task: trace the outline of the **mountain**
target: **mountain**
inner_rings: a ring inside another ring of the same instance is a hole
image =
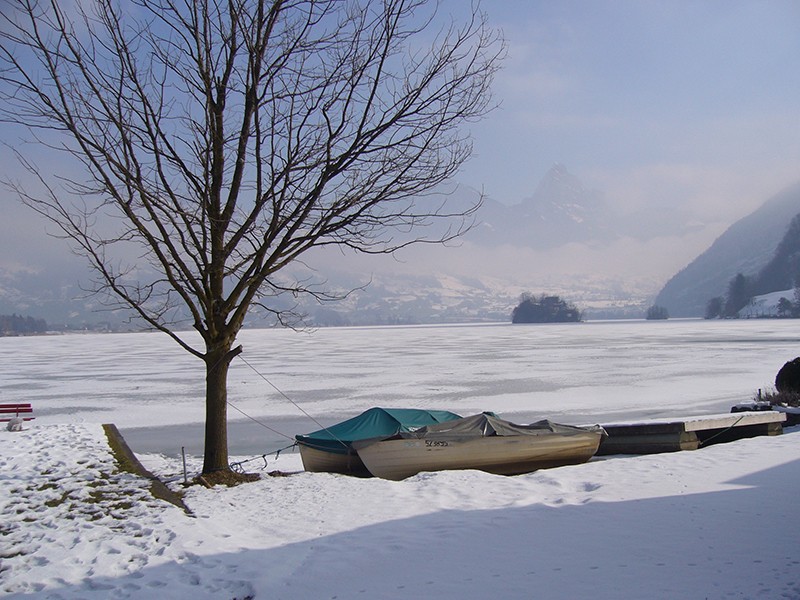
[[[730,280],[738,274],[754,275],[770,263],[793,218],[800,212],[800,182],[784,190],[767,201],[757,210],[733,224],[704,252],[669,280],[655,299],[655,304],[666,307],[671,316],[695,317],[704,315],[707,303],[711,298],[725,295]]]
[[[126,311],[105,306],[100,296],[89,294],[84,286],[91,280],[92,276],[87,267],[77,261],[71,268],[47,268],[37,271],[5,271],[0,268],[0,314],[18,314],[46,320],[51,330],[81,330],[85,329],[102,330],[128,330],[132,328]]]
[[[688,211],[671,206],[656,206],[648,202],[646,208],[624,214],[598,190],[585,187],[579,178],[572,174],[562,164],[555,164],[548,171],[531,196],[516,204],[507,204],[486,198],[478,214],[478,224],[464,239],[488,246],[504,244],[542,250],[557,248],[571,243],[604,246],[626,239],[645,241],[667,236],[684,236],[704,229]],[[459,190],[455,195],[459,197],[462,206],[466,205],[468,197],[474,202],[478,197],[477,191]]]
[[[485,245],[510,244],[536,249],[548,249],[569,243],[606,242],[620,236],[610,224],[611,211],[604,201],[601,193],[595,190],[586,189],[578,178],[568,172],[564,165],[556,164],[546,174],[532,195],[519,203],[508,205],[490,200],[486,201],[478,215],[480,225],[467,235],[466,239]]]
[[[638,213],[621,213],[602,192],[588,187],[562,165],[556,164],[549,170],[530,196],[515,204],[506,204],[487,197],[475,215],[475,226],[452,245],[413,245],[390,256],[366,256],[335,248],[314,250],[281,274],[317,284],[317,291],[332,290],[345,297],[342,301],[318,303],[314,298],[269,298],[280,309],[296,309],[315,325],[460,322],[508,320],[522,293],[557,295],[581,308],[587,318],[642,317],[657,290],[678,265],[696,255],[721,228],[720,224],[699,223],[690,215],[674,209],[668,215],[648,202],[640,203],[649,208]],[[123,311],[111,312],[95,297],[83,293],[91,276],[78,260],[66,254],[60,264],[20,251],[11,267],[0,264],[0,314],[32,315],[58,327],[126,327]],[[457,185],[446,195],[432,195],[417,201],[430,203],[431,211],[446,201],[446,210],[452,214],[467,210],[481,200],[478,191]],[[446,236],[442,223],[425,231],[415,230],[408,235]],[[268,325],[269,314],[254,313],[247,319],[250,326]]]

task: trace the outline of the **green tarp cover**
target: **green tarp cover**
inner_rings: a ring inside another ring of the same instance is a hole
[[[353,441],[375,438],[387,438],[398,434],[411,432],[422,427],[462,418],[457,414],[447,411],[412,409],[376,408],[368,410],[357,416],[324,429],[304,435],[295,435],[298,442],[320,450],[341,454],[349,453]]]

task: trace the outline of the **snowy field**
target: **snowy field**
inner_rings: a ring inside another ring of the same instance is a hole
[[[800,489],[800,430],[674,454],[596,459],[586,464],[506,478],[473,471],[426,473],[398,482],[299,472],[230,489],[189,487],[185,499],[194,516],[148,496],[146,482],[116,471],[98,422],[112,422],[138,440],[133,446],[146,466],[180,489],[180,464],[173,449],[192,445],[202,416],[202,365],[156,334],[0,338],[2,401],[32,401],[38,418],[23,433],[0,431],[0,594],[12,598],[131,598],[220,599],[481,598],[800,598],[800,532],[796,507]],[[309,335],[277,330],[245,332],[241,337],[247,362],[319,421],[330,423],[375,405],[441,408],[467,414],[486,409],[520,422],[546,417],[567,422],[592,422],[722,412],[771,384],[780,365],[800,354],[800,330],[796,321],[666,321],[519,327],[500,325],[319,330]],[[230,397],[235,406],[287,436],[317,428],[249,366],[238,360],[232,372]],[[277,433],[230,444],[244,458],[289,443]],[[269,470],[302,471],[299,454],[287,452],[269,462]],[[199,458],[189,456],[190,472],[199,469]]]

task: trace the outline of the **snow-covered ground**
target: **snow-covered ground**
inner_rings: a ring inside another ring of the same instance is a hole
[[[795,301],[795,293],[794,288],[782,291],[778,291],[758,296],[753,297],[749,303],[738,312],[739,316],[744,318],[775,317],[781,315],[780,306],[781,300],[784,299],[792,303]]]
[[[800,430],[769,438],[756,438],[679,454],[612,458],[515,477],[494,476],[476,471],[428,473],[398,482],[305,472],[226,489],[188,488],[185,500],[196,516],[147,496],[145,483],[127,475],[115,475],[99,425],[36,425],[21,433],[0,432],[0,556],[0,593],[15,598],[319,599],[380,598],[593,598],[800,598],[800,531],[796,507],[800,477]],[[144,461],[157,472],[175,474],[176,462],[151,454]],[[292,472],[301,468],[297,454],[283,455],[270,466]]]
[[[142,447],[158,445],[156,431],[177,432],[201,419],[199,367],[156,334],[0,339],[0,374],[4,401],[32,401],[38,416],[23,432],[0,431],[0,594],[14,598],[339,599],[362,598],[800,598],[800,535],[796,507],[800,478],[800,429],[779,436],[755,438],[676,454],[595,459],[586,464],[506,478],[473,471],[427,473],[399,482],[303,472],[298,454],[286,452],[267,468],[298,473],[228,489],[189,487],[185,499],[195,516],[148,496],[146,482],[115,470],[99,421],[152,433],[140,437]],[[310,335],[281,331],[246,332],[242,338],[248,362],[317,419],[330,422],[373,405],[442,407],[464,413],[490,408],[505,416],[552,416],[602,422],[607,415],[657,416],[716,412],[770,384],[778,367],[798,354],[798,327],[791,321],[733,322],[671,321],[664,323],[599,323],[546,327],[490,326],[321,330]],[[243,410],[270,424],[290,425],[294,407],[243,363],[232,375],[232,399]],[[180,489],[181,467],[176,457],[136,449],[145,465]],[[199,469],[199,457],[189,456],[190,473]],[[316,428],[306,422],[293,434]]]

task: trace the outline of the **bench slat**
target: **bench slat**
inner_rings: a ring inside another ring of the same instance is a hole
[[[36,418],[32,416],[22,416],[33,413],[32,405],[29,403],[22,403],[10,404],[6,403],[4,404],[0,404],[0,422],[8,422],[17,415],[25,421],[30,421]],[[6,415],[14,415],[12,416],[4,416]]]
[[[0,404],[0,412],[12,412],[18,410],[21,412],[32,412],[32,404]]]

